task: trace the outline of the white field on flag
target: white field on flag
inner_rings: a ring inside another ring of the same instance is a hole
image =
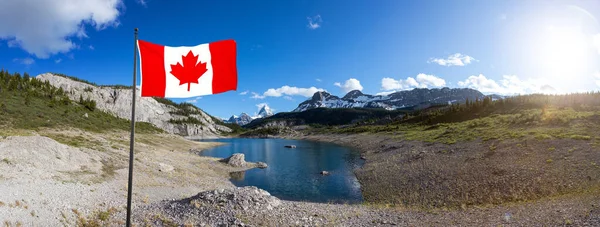
[[[212,89],[213,71],[211,61],[211,54],[209,48],[209,44],[202,44],[197,46],[188,46],[174,47],[164,46],[164,64],[166,75],[165,97],[179,97],[183,98],[206,95],[212,95]],[[177,63],[183,64],[182,57],[187,55],[192,50],[193,55],[198,57],[196,64],[202,63],[206,63],[206,67],[207,71],[198,79],[198,83],[192,83],[191,82],[189,92],[187,83],[180,85],[180,81],[175,76],[171,74],[172,69],[170,65],[177,65]]]

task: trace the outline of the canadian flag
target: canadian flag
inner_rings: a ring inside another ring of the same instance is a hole
[[[140,54],[141,96],[146,97],[153,96],[158,97],[183,98],[206,95],[215,94],[237,89],[236,44],[234,40],[227,40],[193,46],[187,46],[173,47],[160,45],[141,40],[138,40],[139,54]]]

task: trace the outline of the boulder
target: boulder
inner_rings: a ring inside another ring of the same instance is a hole
[[[266,163],[262,162],[257,162],[256,165],[257,167],[263,169],[268,167],[268,165]]]
[[[213,205],[230,210],[272,210],[280,205],[281,201],[266,191],[252,186],[247,187],[240,187],[232,189],[221,189],[203,192],[191,198],[190,203],[194,204],[195,203],[207,205]]]
[[[241,153],[235,153],[230,157],[224,160],[226,163],[232,166],[237,167],[244,167],[246,166],[245,155]]]
[[[323,175],[328,175],[331,174],[327,171],[321,171],[320,174]]]
[[[170,165],[162,163],[159,163],[159,171],[162,172],[170,172],[174,170],[174,167]]]

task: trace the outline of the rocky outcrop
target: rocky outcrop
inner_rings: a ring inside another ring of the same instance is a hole
[[[230,165],[234,167],[245,167],[247,164],[245,160],[245,155],[241,153],[236,153],[234,154],[228,158],[224,159],[223,161]]]
[[[279,206],[281,202],[278,198],[271,196],[269,192],[266,191],[253,186],[247,187],[240,187],[233,189],[221,189],[203,192],[194,197],[190,203],[191,204],[199,203],[200,204],[218,205],[226,209],[237,210],[246,210],[250,209],[257,210],[271,210]]]
[[[230,128],[218,124],[207,114],[199,109],[194,110],[194,114],[187,116],[175,114],[179,109],[174,106],[161,103],[153,98],[140,96],[139,87],[136,93],[136,111],[135,120],[139,122],[148,122],[167,132],[193,138],[204,138],[217,136],[224,132],[231,132]],[[59,76],[50,73],[47,73],[36,76],[37,80],[47,81],[52,85],[63,89],[70,99],[77,100],[81,97],[84,99],[90,99],[96,101],[96,108],[121,118],[127,119],[131,119],[131,112],[132,90],[127,88],[104,86],[101,87]],[[197,119],[201,124],[186,123],[178,124],[170,123],[169,120],[183,120],[189,117]]]

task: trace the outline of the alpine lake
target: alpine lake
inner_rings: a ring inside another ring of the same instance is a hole
[[[200,155],[221,158],[226,158],[235,153],[243,153],[247,162],[264,162],[269,166],[264,169],[255,168],[245,171],[231,173],[231,182],[238,187],[253,186],[266,190],[274,196],[285,200],[336,203],[362,203],[362,197],[359,183],[353,171],[363,165],[364,161],[360,157],[359,152],[350,148],[330,143],[297,140],[271,139],[229,138],[225,139],[213,139],[200,141],[214,141],[226,144],[202,151]],[[326,170],[329,174],[320,174]],[[296,148],[286,148],[292,145]]]

